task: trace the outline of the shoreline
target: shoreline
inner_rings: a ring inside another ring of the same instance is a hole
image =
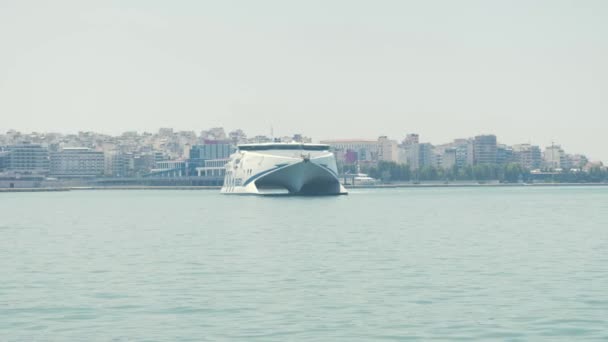
[[[393,184],[371,185],[350,186],[346,186],[347,189],[369,189],[388,188],[386,189],[395,188],[456,188],[479,187],[562,187],[585,186],[608,186],[608,183],[498,183],[476,184],[457,183],[439,184],[428,184]]]
[[[563,187],[590,186],[595,187],[600,186],[608,186],[608,183],[536,183],[526,184],[522,183],[510,184],[501,184],[497,183],[481,184],[412,184],[409,183],[405,184],[393,184],[371,185],[345,186],[348,190],[367,189],[385,189],[408,188],[482,188],[505,187]],[[35,192],[66,192],[70,191],[113,190],[188,190],[192,191],[201,190],[220,190],[222,186],[85,186],[81,187],[50,187],[28,188],[0,188],[0,193]]]

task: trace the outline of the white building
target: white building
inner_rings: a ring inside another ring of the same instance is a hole
[[[388,139],[388,136],[381,136],[378,140],[378,160],[380,161],[395,162],[399,162],[399,154],[398,145],[397,141]]]
[[[188,162],[183,160],[164,160],[162,161],[157,161],[154,168],[150,170],[150,174],[163,176],[168,177],[181,177],[186,176],[187,171],[188,167]]]
[[[57,177],[94,177],[103,175],[104,171],[105,161],[104,153],[96,151],[83,147],[78,147],[74,148],[65,148],[58,152],[54,152],[50,154],[50,175]]]
[[[197,176],[202,177],[200,176],[211,177],[225,177],[226,165],[230,160],[230,158],[226,159],[220,159],[204,160],[204,167],[196,167]]]
[[[566,156],[564,151],[560,145],[547,146],[543,154],[544,167],[548,168],[553,169],[563,168],[566,163]]]

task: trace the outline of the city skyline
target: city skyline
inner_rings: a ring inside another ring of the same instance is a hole
[[[118,137],[125,133],[135,132],[138,134],[158,134],[160,130],[169,129],[175,132],[193,132],[198,136],[203,132],[215,129],[222,129],[227,134],[232,131],[242,130],[249,137],[263,136],[277,138],[291,137],[297,134],[302,134],[310,139],[314,142],[320,142],[326,140],[364,140],[375,141],[380,137],[385,136],[400,143],[405,139],[408,134],[414,133],[421,137],[420,143],[429,143],[435,146],[447,144],[459,139],[463,139],[472,138],[476,136],[490,134],[498,137],[498,143],[510,146],[524,144],[529,144],[538,146],[542,148],[547,148],[553,145],[562,147],[566,146],[570,154],[581,154],[588,157],[589,161],[598,162],[608,162],[608,158],[604,159],[596,157],[588,152],[575,150],[558,140],[552,140],[546,144],[540,143],[533,139],[526,141],[521,141],[511,142],[506,140],[501,136],[490,131],[482,132],[466,136],[455,136],[444,141],[433,141],[425,135],[417,131],[407,132],[399,136],[393,136],[384,134],[361,136],[336,136],[324,138],[317,138],[296,130],[287,133],[275,130],[274,127],[269,127],[268,132],[252,133],[245,129],[240,128],[228,129],[222,126],[197,129],[178,129],[174,127],[160,127],[150,130],[139,130],[135,129],[112,133],[90,130],[81,130],[73,132],[49,131],[34,131],[28,132],[15,129],[10,129],[6,131],[0,130],[0,137],[10,131],[15,131],[21,134],[48,134],[77,135],[80,133],[92,133],[114,137]],[[274,136],[270,135],[274,132]]]
[[[51,183],[57,179],[75,179],[84,184],[88,181],[113,182],[120,181],[143,182],[154,179],[158,182],[194,182],[200,185],[217,185],[230,168],[229,160],[242,152],[233,154],[241,144],[278,143],[303,150],[306,146],[292,143],[312,143],[312,139],[302,134],[272,137],[261,135],[252,136],[240,129],[227,132],[222,126],[200,131],[179,131],[164,127],[153,133],[131,131],[115,136],[89,132],[66,135],[55,133],[23,134],[14,130],[0,135],[0,176],[5,180],[18,179],[22,175],[41,180],[45,175]],[[454,181],[500,182],[512,183],[545,182],[571,183],[606,182],[608,169],[602,162],[591,160],[584,154],[574,153],[558,144],[543,147],[526,143],[510,145],[503,144],[494,133],[454,139],[448,143],[434,144],[423,140],[419,134],[409,132],[402,141],[383,136],[374,139],[336,139],[317,141],[334,154],[338,172],[354,175],[367,171],[374,178],[383,182]],[[249,149],[243,146],[237,150]],[[113,180],[103,180],[106,176]]]
[[[51,151],[58,151],[83,147],[106,153],[160,153],[164,155],[163,160],[186,160],[192,158],[190,150],[196,146],[221,143],[230,145],[234,148],[237,144],[272,142],[271,141],[316,143],[327,144],[346,162],[354,157],[353,153],[360,154],[356,159],[362,161],[391,161],[412,166],[416,168],[426,165],[440,166],[444,157],[450,166],[454,162],[460,166],[478,164],[504,164],[513,161],[521,163],[528,169],[536,169],[541,167],[541,156],[546,168],[571,168],[567,165],[577,165],[581,167],[588,163],[595,165],[602,165],[604,161],[591,159],[587,154],[570,150],[555,142],[545,146],[527,142],[512,144],[505,143],[494,134],[489,133],[468,137],[454,138],[447,142],[433,142],[426,140],[417,133],[409,133],[401,137],[380,136],[376,139],[344,138],[335,137],[331,139],[316,140],[304,134],[298,133],[274,136],[249,134],[241,129],[227,130],[223,127],[214,127],[199,131],[182,131],[165,127],[153,132],[127,131],[117,135],[109,135],[92,131],[81,131],[75,134],[65,134],[54,132],[39,132],[29,133],[12,130],[5,133],[0,132],[0,152],[12,146],[27,143],[41,144]],[[514,160],[515,154],[520,155],[525,152],[526,156],[521,160]]]

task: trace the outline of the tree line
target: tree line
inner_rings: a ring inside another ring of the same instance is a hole
[[[456,166],[446,169],[429,166],[413,169],[408,165],[394,162],[380,161],[377,165],[369,167],[362,167],[362,172],[366,173],[371,177],[381,180],[383,182],[416,181],[476,181],[480,182],[497,180],[506,183],[529,182],[536,180],[569,183],[608,182],[608,171],[599,167],[595,167],[586,172],[565,170],[560,173],[549,175],[534,175],[527,169],[516,163],[510,163],[503,165],[477,165],[460,167]],[[344,166],[343,173],[355,173],[355,166]]]

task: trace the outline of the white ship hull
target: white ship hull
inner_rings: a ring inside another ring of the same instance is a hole
[[[309,150],[319,145],[260,144],[262,145],[242,145],[236,153],[232,155],[230,161],[226,166],[226,176],[221,192],[225,194],[254,194],[258,195],[273,194],[312,195],[340,195],[347,194],[346,189],[340,184],[334,154],[326,150]],[[246,150],[247,146],[253,146],[251,150]],[[296,146],[302,146],[301,150],[296,148]],[[278,150],[271,147],[276,145]]]

